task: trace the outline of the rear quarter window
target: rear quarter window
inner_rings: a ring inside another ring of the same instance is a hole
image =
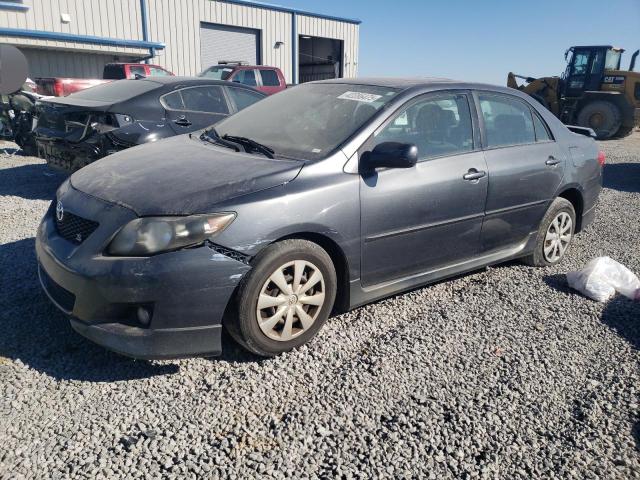
[[[548,127],[542,118],[535,112],[533,112],[533,119],[535,131],[536,139],[537,142],[542,142],[553,141],[553,138]]]

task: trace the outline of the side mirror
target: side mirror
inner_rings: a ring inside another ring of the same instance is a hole
[[[361,159],[361,169],[368,170],[372,170],[376,168],[411,168],[417,163],[418,155],[418,150],[416,145],[396,142],[383,142],[375,147],[372,151],[364,153]]]

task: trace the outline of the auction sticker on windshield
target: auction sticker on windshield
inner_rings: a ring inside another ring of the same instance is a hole
[[[360,92],[347,91],[336,98],[342,99],[351,100],[368,103],[371,103],[381,98],[383,96],[381,95],[372,94],[368,93]]]

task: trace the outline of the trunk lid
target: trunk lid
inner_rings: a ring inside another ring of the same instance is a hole
[[[34,132],[37,138],[56,140],[63,140],[75,143],[82,141],[87,135],[93,132],[91,124],[99,119],[102,120],[107,117],[106,110],[103,105],[92,107],[73,106],[49,102],[43,102],[38,105],[36,110],[37,122]]]

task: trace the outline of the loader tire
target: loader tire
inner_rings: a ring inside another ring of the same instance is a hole
[[[618,130],[614,136],[614,138],[623,138],[629,135],[633,132],[634,127],[626,126],[621,126]]]
[[[620,129],[622,121],[622,116],[619,108],[615,105],[606,101],[594,101],[584,106],[579,112],[577,118],[577,122],[579,126],[593,129],[596,134],[598,140],[602,140],[614,137]]]

